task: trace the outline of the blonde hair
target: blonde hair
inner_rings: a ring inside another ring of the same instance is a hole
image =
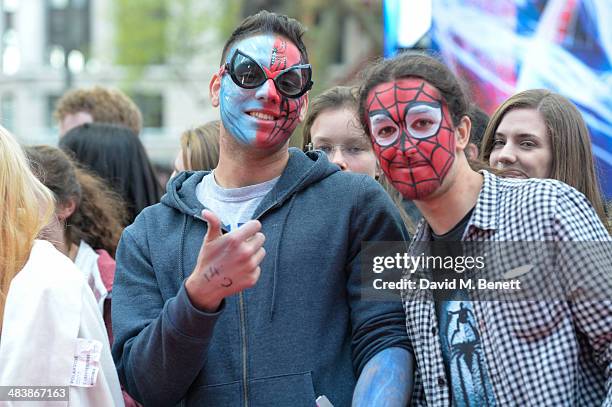
[[[2,325],[5,303],[11,281],[24,266],[28,258],[35,239],[41,231],[48,223],[54,211],[54,199],[52,194],[35,176],[30,169],[28,162],[21,148],[15,139],[7,130],[0,126],[0,223],[1,227],[0,232],[0,331]]]
[[[181,145],[183,162],[186,170],[191,170],[195,171],[202,170],[212,170],[218,165],[219,157],[219,145],[220,123],[219,119],[207,123],[196,128],[185,131],[181,136],[180,141]]]

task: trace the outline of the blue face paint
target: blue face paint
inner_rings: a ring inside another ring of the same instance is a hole
[[[394,407],[402,407],[409,405],[414,381],[414,357],[412,353],[402,348],[392,347],[383,350],[372,357],[365,366],[360,375],[354,391],[352,406],[357,407],[381,406]]]
[[[223,76],[221,81],[220,98],[221,119],[226,130],[242,144],[264,149],[277,147],[286,142],[299,122],[299,114],[305,99],[305,95],[297,99],[292,99],[282,96],[277,90],[272,80],[268,80],[260,87],[253,89],[244,89],[235,84],[227,71]],[[263,67],[275,72],[300,63],[300,53],[295,45],[281,37],[269,34],[262,34],[240,40],[233,45],[227,55],[225,62],[229,63],[234,53],[238,49],[256,61]]]

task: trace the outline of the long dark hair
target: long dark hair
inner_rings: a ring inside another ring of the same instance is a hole
[[[127,127],[98,123],[88,123],[70,130],[60,141],[59,146],[74,157],[80,163],[107,181],[123,198],[127,205],[129,222],[133,221],[136,216],[146,207],[158,203],[162,193],[162,189],[157,180],[152,166],[145,150],[139,138]]]
[[[365,130],[368,131],[368,121],[366,117],[366,100],[370,90],[379,84],[407,77],[418,77],[425,80],[438,89],[448,106],[454,127],[458,125],[462,117],[468,115],[469,109],[469,100],[464,88],[458,79],[446,65],[435,57],[420,52],[410,53],[405,52],[389,60],[381,60],[370,66],[363,75],[363,83],[360,90],[359,109],[359,115]]]
[[[120,196],[111,189],[102,179],[79,167],[66,153],[55,147],[41,145],[26,147],[24,150],[29,159],[33,171],[40,180],[52,191],[59,207],[71,199],[75,201],[76,209],[66,220],[66,240],[77,245],[83,240],[95,249],[104,249],[114,257],[117,245],[126,222],[127,214],[124,204]]]

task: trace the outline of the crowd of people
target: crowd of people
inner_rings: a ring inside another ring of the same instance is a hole
[[[545,89],[524,90],[508,98],[490,117],[471,101],[459,78],[436,56],[408,51],[370,64],[353,87],[335,86],[311,100],[312,70],[303,37],[304,27],[294,19],[264,11],[246,18],[225,41],[218,70],[210,80],[210,99],[220,118],[180,134],[180,150],[164,192],[141,141],[142,117],[136,105],[121,91],[99,87],[70,91],[59,100],[55,115],[60,131],[59,146],[20,146],[12,134],[0,128],[0,386],[67,386],[71,405],[88,406],[409,406],[581,406],[612,405],[612,258],[611,217],[600,189],[588,129],[578,109],[567,98]],[[402,287],[383,300],[368,298],[365,285],[372,273],[367,242],[400,242],[409,256],[421,256],[423,246],[435,256],[459,258],[500,243],[525,242],[556,245],[552,257],[543,249],[496,259],[490,264],[513,264],[512,279],[536,273],[537,294],[507,301],[503,292],[491,300],[469,284],[448,284],[461,277],[445,266],[401,275]],[[290,137],[302,122],[303,150],[288,147]],[[442,289],[421,286],[415,276],[425,275]],[[540,271],[537,257],[547,258]],[[560,287],[551,299],[544,294]]]

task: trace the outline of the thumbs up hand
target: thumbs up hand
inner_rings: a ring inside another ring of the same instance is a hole
[[[265,237],[261,231],[261,223],[256,220],[251,220],[235,230],[223,235],[221,231],[221,221],[214,213],[208,210],[204,210],[201,215],[208,224],[208,229],[199,253],[195,268],[185,283],[187,293],[194,306],[206,312],[215,312],[224,298],[254,286],[259,278],[261,270],[259,266],[265,255],[264,243]]]

